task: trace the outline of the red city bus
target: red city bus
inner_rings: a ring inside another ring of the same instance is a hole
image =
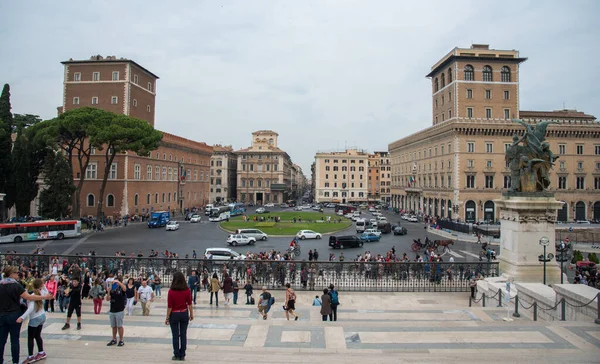
[[[56,239],[60,240],[64,238],[81,236],[81,222],[77,220],[67,220],[63,221],[47,220],[33,222],[15,223],[0,224],[0,243],[20,243],[24,241],[32,241],[39,240]]]

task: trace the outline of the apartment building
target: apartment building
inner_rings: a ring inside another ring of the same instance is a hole
[[[468,222],[497,220],[498,212],[494,202],[510,185],[510,172],[504,158],[505,150],[511,143],[513,134],[523,134],[523,127],[511,121],[512,118],[520,118],[532,124],[547,120],[557,121],[548,128],[547,139],[553,152],[560,157],[550,175],[552,182],[550,189],[564,204],[557,217],[559,221],[600,219],[600,126],[594,116],[573,110],[541,111],[519,111],[519,65],[526,60],[516,50],[495,50],[486,45],[474,45],[469,48],[455,48],[434,65],[428,75],[432,83],[432,126],[389,144],[391,167],[391,205],[398,209],[463,220]]]
[[[158,149],[152,152],[149,157],[141,157],[133,153],[118,154],[110,167],[110,172],[103,201],[99,200],[100,187],[106,166],[101,151],[92,151],[88,168],[84,171],[73,165],[74,179],[79,179],[85,172],[85,181],[82,192],[81,216],[95,216],[98,204],[102,204],[105,217],[115,219],[125,215],[144,214],[157,210],[180,210],[206,204],[209,200],[210,168],[210,159],[213,153],[212,147],[206,144],[163,132],[163,138]],[[96,55],[87,60],[70,60],[64,62],[63,103],[58,109],[59,113],[86,106],[95,107],[141,119],[155,126],[156,83],[159,77],[132,60],[112,56],[104,57]]]
[[[236,151],[237,159],[237,202],[251,203],[260,205],[268,203],[283,203],[292,195],[292,171],[293,164],[289,155],[278,147],[278,133],[271,130],[260,130],[252,133],[252,141],[250,147]]]
[[[213,154],[210,163],[210,188],[209,199],[211,203],[230,202],[234,202],[237,198],[237,193],[236,189],[237,183],[237,156],[234,152],[232,146],[223,146],[218,144],[213,147]]]
[[[368,185],[369,190],[368,197],[369,201],[374,201],[386,203],[390,203],[391,195],[391,169],[389,153],[390,152],[384,151],[376,152],[369,154],[369,168]]]
[[[341,203],[360,202],[364,202],[368,201],[368,193],[369,155],[366,151],[357,149],[346,149],[345,151],[335,152],[320,152],[316,153],[315,158],[314,176],[313,181],[315,188],[315,200],[317,203],[326,202]]]

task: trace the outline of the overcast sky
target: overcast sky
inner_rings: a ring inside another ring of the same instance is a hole
[[[455,46],[468,47],[473,43],[484,43],[499,49],[516,49],[529,60],[521,65],[520,96],[521,110],[550,110],[572,108],[600,117],[600,72],[597,64],[600,54],[600,1],[408,1],[392,0],[284,1],[230,0],[208,1],[32,1],[0,1],[0,82],[11,84],[13,113],[35,113],[46,119],[56,116],[56,107],[62,104],[63,60],[88,59],[92,54],[113,55],[134,60],[160,77],[157,86],[156,127],[161,130],[210,144],[229,144],[238,149],[250,146],[252,131],[271,128],[279,133],[279,144],[308,175],[315,152],[354,146],[371,151],[386,150],[389,143],[431,125],[430,81],[425,78],[431,66]]]

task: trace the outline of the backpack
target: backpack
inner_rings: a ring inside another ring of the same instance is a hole
[[[337,305],[339,304],[338,292],[336,290],[332,290],[331,292],[330,290],[331,302],[332,304]]]

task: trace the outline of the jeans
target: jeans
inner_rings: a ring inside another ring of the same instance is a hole
[[[59,299],[59,307],[61,312],[64,312],[66,308],[67,308],[70,301],[70,298],[66,296],[60,296]]]
[[[233,304],[237,304],[238,298],[238,291],[236,290],[234,290],[233,295]]]
[[[218,291],[216,292],[211,292],[210,295],[210,303],[211,305],[213,300],[213,296],[214,294],[216,305],[217,307],[218,305]]]
[[[102,307],[103,299],[98,297],[99,298],[93,298],[94,309],[94,313],[96,314],[100,314],[101,312]]]
[[[332,317],[333,320],[331,321],[337,321],[337,310],[338,304],[331,304],[332,314],[330,314],[330,322]]]
[[[192,286],[194,287],[190,287],[192,298],[193,303],[196,304],[196,300],[198,287],[196,286]]]
[[[16,312],[0,316],[0,363],[4,362],[3,358],[5,346],[10,333],[12,361],[14,363],[19,363],[20,347],[19,338],[21,326],[21,323],[17,323],[16,320],[21,316],[20,312]]]
[[[49,300],[45,300],[44,303],[44,309],[47,313],[50,310],[53,314],[54,312],[54,306],[55,300],[53,299]]]
[[[160,297],[161,295],[161,288],[160,284],[157,284],[155,287],[155,295],[156,297]]]
[[[322,315],[322,321],[327,321],[328,315]],[[330,320],[331,322],[331,319]]]
[[[186,354],[187,338],[187,329],[189,322],[189,315],[188,310],[184,312],[172,312],[170,316],[169,321],[172,333],[173,352],[176,357],[180,358],[184,358]]]
[[[127,298],[126,308],[127,314],[128,316],[132,316],[134,300],[135,300],[135,297],[130,297],[132,298]]]

